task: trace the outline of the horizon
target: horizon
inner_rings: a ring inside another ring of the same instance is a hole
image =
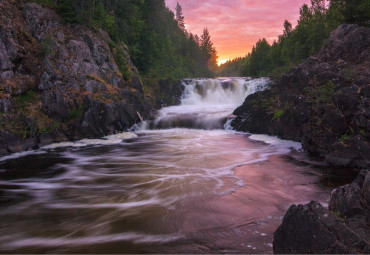
[[[219,0],[205,0],[201,2],[192,0],[166,0],[166,4],[170,10],[174,11],[177,1],[182,6],[185,19],[186,29],[192,33],[200,35],[205,27],[209,29],[212,41],[217,51],[218,59],[217,64],[220,65],[236,58],[242,57],[251,52],[252,48],[259,39],[265,38],[271,44],[275,40],[283,33],[283,24],[286,19],[295,27],[299,18],[299,9],[304,3],[309,4],[311,0],[283,0],[279,2],[272,0],[261,1],[251,0],[232,0],[227,2]]]

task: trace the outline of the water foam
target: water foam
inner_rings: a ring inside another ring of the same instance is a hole
[[[185,89],[182,96],[181,105],[168,107],[161,109],[154,120],[146,123],[140,128],[145,129],[165,129],[178,128],[201,129],[209,130],[224,129],[225,125],[234,109],[243,103],[246,97],[252,94],[267,88],[270,81],[268,78],[251,79],[247,78],[232,78],[224,79],[202,79],[184,80]]]
[[[302,145],[301,143],[288,140],[283,140],[275,136],[271,136],[260,134],[254,134],[249,137],[249,138],[256,141],[261,141],[268,144],[272,145],[278,148],[285,149],[294,149],[298,151],[302,150]]]
[[[268,78],[251,79],[247,78],[223,78],[218,79],[197,79],[186,81],[185,89],[182,98],[182,105],[214,105],[239,105],[243,103],[246,97],[258,91],[265,90],[270,81]]]
[[[125,132],[117,134],[103,137],[102,139],[84,139],[74,142],[66,142],[56,143],[42,147],[41,149],[47,150],[68,147],[74,147],[76,148],[83,147],[91,145],[109,145],[118,144],[122,142],[123,140],[128,139],[136,138],[137,136],[136,134],[129,132]]]
[[[149,235],[141,233],[130,232],[128,233],[116,234],[95,236],[81,237],[69,237],[47,238],[27,238],[21,239],[17,241],[12,241],[4,244],[4,247],[9,249],[33,247],[58,247],[63,246],[74,247],[84,245],[93,245],[100,244],[117,242],[128,241],[138,244],[164,243],[168,243],[183,238],[183,236],[179,234],[163,235]]]

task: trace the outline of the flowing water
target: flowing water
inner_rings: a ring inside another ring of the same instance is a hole
[[[52,144],[37,151],[16,154],[0,159],[0,253],[272,253],[273,232],[281,222],[283,216],[291,203],[304,203],[312,199],[327,203],[331,187],[325,184],[318,169],[304,160],[305,156],[300,150],[300,144],[267,136],[238,133],[231,130],[228,119],[233,111],[250,94],[266,88],[269,79],[212,79],[184,80],[185,88],[181,105],[161,109],[154,120],[143,123],[132,133],[124,133],[94,140],[87,139],[73,143]]]

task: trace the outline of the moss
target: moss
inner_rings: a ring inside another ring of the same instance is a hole
[[[349,135],[347,134],[343,134],[340,138],[339,136],[338,142],[340,143],[344,143],[350,139]]]
[[[59,129],[60,123],[57,121],[52,120],[51,125],[50,122],[48,126],[45,126],[39,129],[38,132],[40,134],[46,133],[50,133],[54,131]]]
[[[81,105],[80,107],[72,109],[69,113],[68,116],[68,120],[80,120],[82,117],[84,110],[84,109]]]
[[[343,75],[344,79],[348,81],[352,81],[356,78],[358,74],[357,71],[349,68],[346,68],[344,71]]]
[[[318,100],[321,102],[325,103],[329,102],[333,100],[333,95],[334,97],[336,85],[331,81],[329,81],[319,88],[319,95]]]
[[[18,107],[23,108],[30,103],[33,103],[37,101],[38,99],[37,93],[33,91],[29,91],[16,97],[16,100]]]
[[[49,55],[53,56],[55,55],[55,51],[53,49],[54,40],[52,36],[50,35],[44,39],[41,43],[41,55],[44,57]]]
[[[124,52],[122,48],[116,48],[114,56],[114,59],[117,64],[122,76],[126,81],[130,80],[131,76],[130,69],[125,56]]]
[[[279,110],[275,112],[274,115],[274,119],[280,119],[284,113],[284,110]]]

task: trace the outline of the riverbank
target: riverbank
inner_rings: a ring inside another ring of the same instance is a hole
[[[258,141],[244,134],[231,131],[176,128],[171,129],[145,130],[137,132],[137,136],[112,144],[105,140],[84,141],[87,146],[73,145],[50,148],[39,154],[34,154],[0,163],[0,201],[3,205],[0,216],[8,220],[0,222],[0,252],[7,253],[160,253],[166,254],[181,253],[211,254],[232,253],[239,254],[272,253],[273,232],[281,222],[283,214],[290,204],[305,202],[313,199],[326,203],[332,187],[321,174],[321,170],[310,164],[305,164],[285,157],[292,147],[299,148],[299,144],[260,136]],[[180,119],[183,111],[178,109]]]
[[[231,124],[236,130],[254,133],[263,133],[271,135],[276,135],[284,139],[302,142],[303,148],[313,155],[317,155],[330,164],[338,167],[367,168],[370,163],[370,146],[369,142],[370,126],[370,96],[369,92],[370,76],[370,28],[353,25],[342,25],[332,33],[330,38],[319,54],[308,59],[272,84],[270,89],[253,95],[247,98],[243,105],[234,111],[235,119]]]
[[[30,150],[56,142],[73,141],[85,138],[97,138],[124,131],[152,115],[153,111],[165,104],[176,103],[181,95],[181,82],[172,79],[151,81],[149,85],[154,87],[152,93],[144,92],[143,84],[136,68],[131,61],[127,47],[124,43],[115,44],[106,32],[100,29],[96,30],[85,26],[65,23],[53,10],[34,3],[24,3],[20,1],[1,1],[0,6],[1,15],[0,20],[0,84],[0,155]]]
[[[284,217],[282,225],[278,228],[274,234],[274,253],[277,254],[326,254],[370,254],[370,230],[369,226],[370,222],[370,171],[363,170],[351,184],[340,187],[334,190],[331,194],[328,209],[315,201],[309,203],[304,205],[292,205]]]

